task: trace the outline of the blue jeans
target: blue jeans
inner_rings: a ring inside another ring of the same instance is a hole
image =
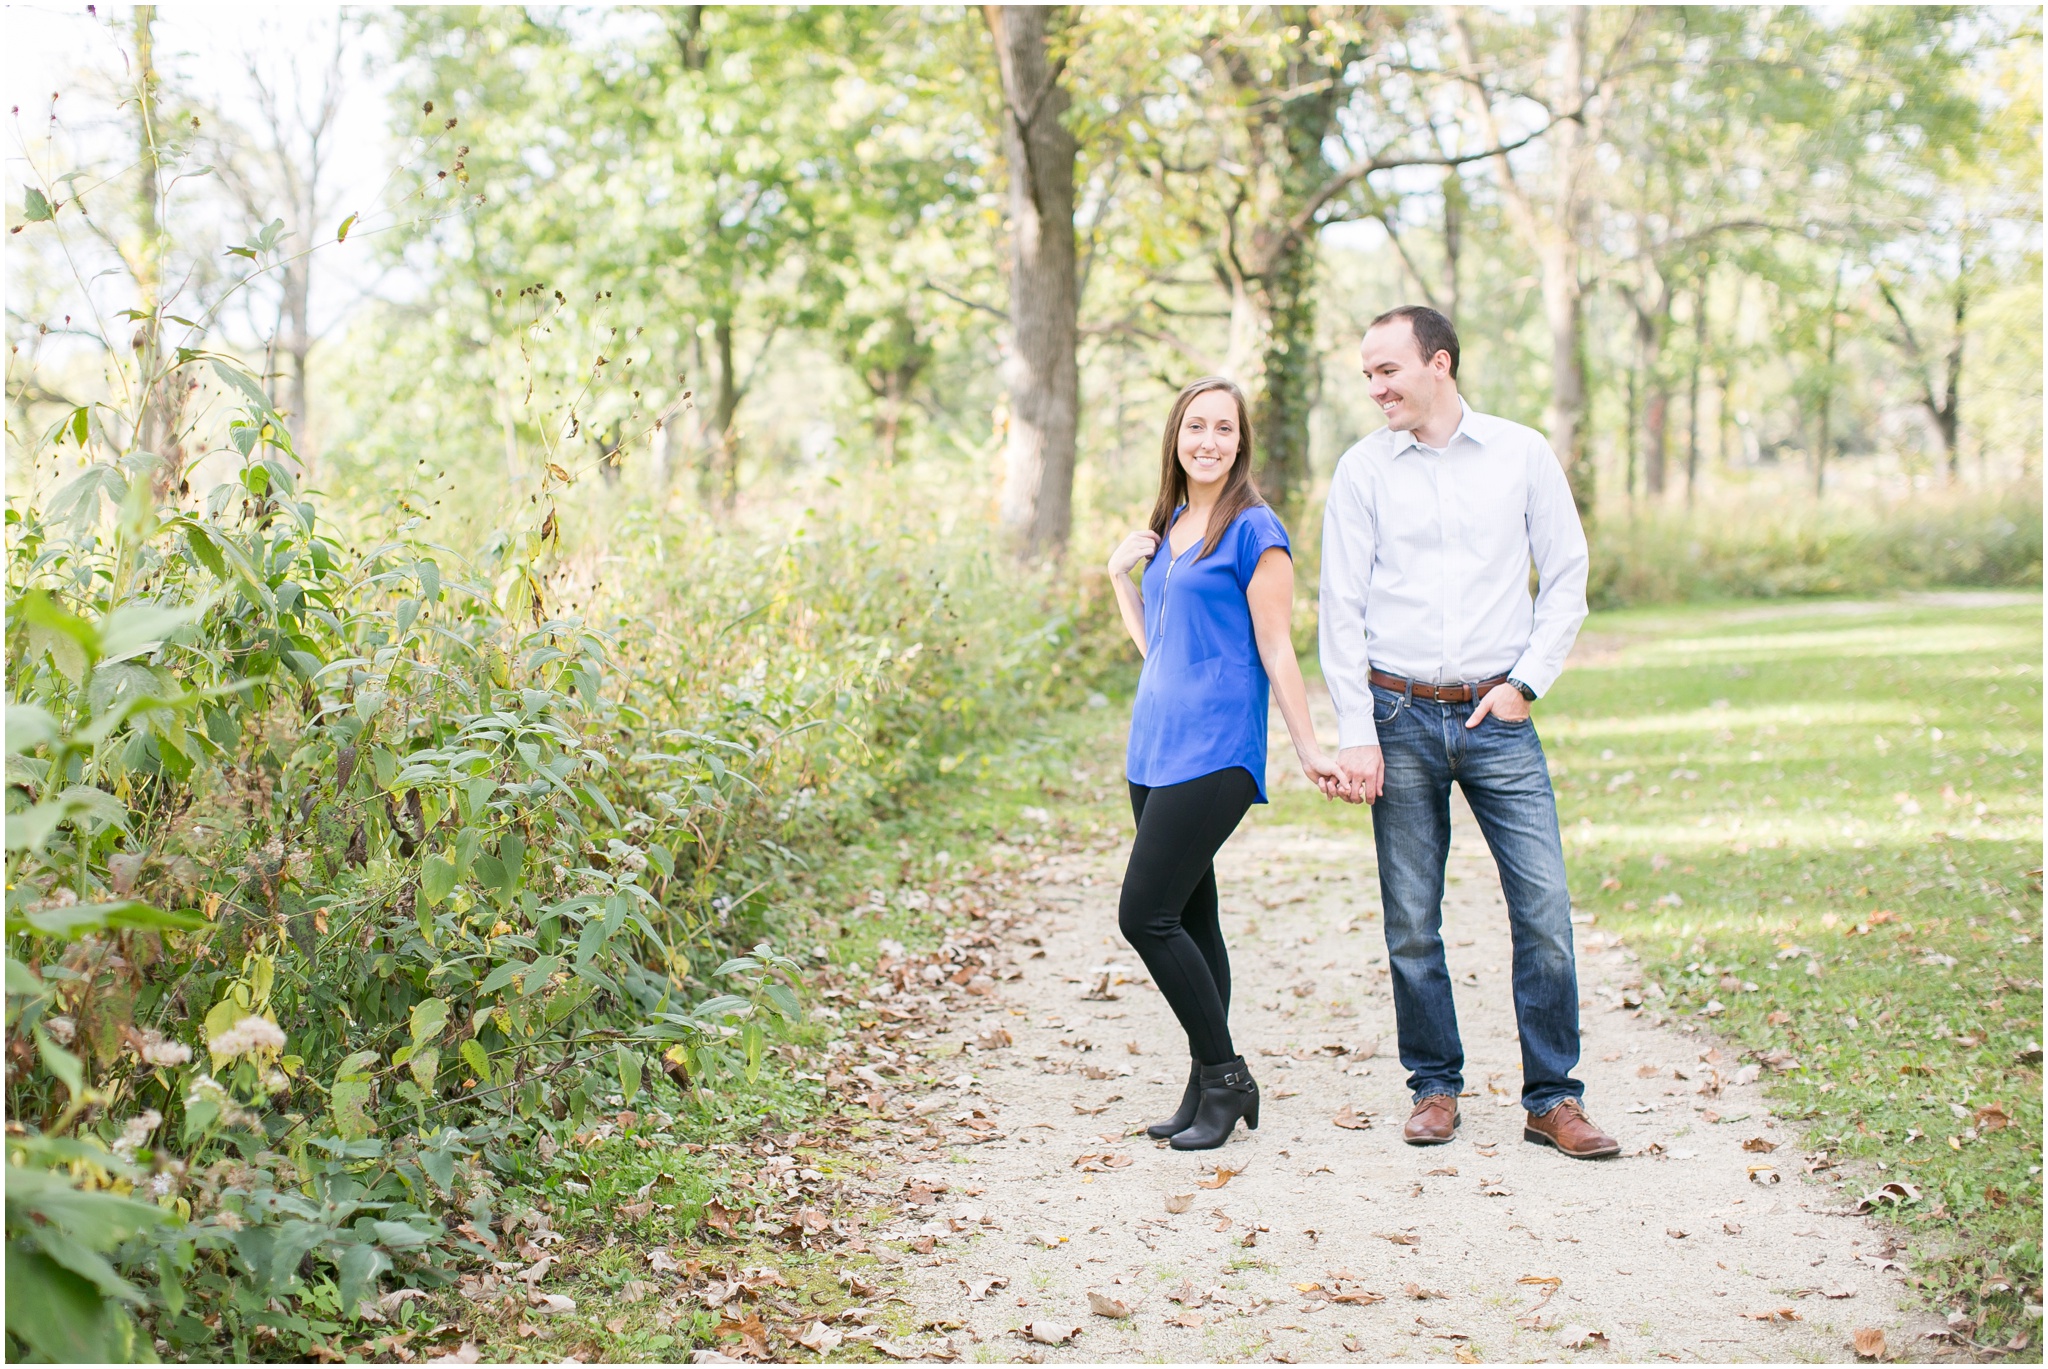
[[[1580,1055],[1577,985],[1568,887],[1554,797],[1542,747],[1532,722],[1506,723],[1489,714],[1475,730],[1465,726],[1474,705],[1431,702],[1374,685],[1375,718],[1385,766],[1384,787],[1372,817],[1402,1063],[1414,1098],[1462,1091],[1464,1061],[1441,933],[1446,864],[1450,845],[1450,787],[1458,782],[1498,865],[1509,914],[1513,951],[1513,993],[1523,1064],[1522,1106],[1538,1115],[1583,1094],[1583,1084],[1570,1077]]]

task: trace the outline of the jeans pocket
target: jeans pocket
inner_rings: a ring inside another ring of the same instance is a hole
[[[1382,726],[1394,720],[1406,706],[1406,696],[1377,686],[1372,686],[1372,695],[1374,702],[1374,721],[1377,726]]]

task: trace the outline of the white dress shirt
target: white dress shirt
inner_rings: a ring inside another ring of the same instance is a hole
[[[1381,429],[1355,444],[1338,462],[1326,507],[1320,583],[1320,660],[1339,720],[1339,747],[1377,745],[1369,667],[1431,684],[1450,684],[1510,675],[1541,695],[1556,681],[1586,614],[1587,545],[1567,480],[1545,437],[1527,426],[1473,411],[1461,401],[1462,422],[1442,451],[1421,445],[1412,433]],[[1532,564],[1540,585],[1532,601],[1529,584]]]

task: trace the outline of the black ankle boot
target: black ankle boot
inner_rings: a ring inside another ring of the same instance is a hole
[[[1239,1057],[1219,1065],[1198,1067],[1197,1080],[1200,1095],[1195,1118],[1188,1128],[1174,1135],[1169,1142],[1175,1150],[1195,1150],[1221,1147],[1229,1139],[1241,1117],[1250,1129],[1257,1130],[1260,1092],[1243,1059]]]
[[[1146,1134],[1153,1139],[1167,1139],[1187,1128],[1195,1119],[1200,1096],[1198,1077],[1200,1068],[1199,1062],[1191,1061],[1190,1073],[1184,1095],[1175,1113],[1170,1117],[1147,1127]]]

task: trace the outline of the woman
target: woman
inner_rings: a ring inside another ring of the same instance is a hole
[[[1130,733],[1126,766],[1137,830],[1122,892],[1119,923],[1188,1034],[1193,1064],[1179,1111],[1147,1130],[1182,1151],[1223,1146],[1241,1117],[1256,1130],[1260,1095],[1241,1055],[1233,1049],[1227,1019],[1231,975],[1220,929],[1213,857],[1255,801],[1263,804],[1269,680],[1277,687],[1280,707],[1304,772],[1327,796],[1335,792],[1339,771],[1316,743],[1290,635],[1293,571],[1286,532],[1252,482],[1253,445],[1243,395],[1231,381],[1213,376],[1185,387],[1172,407],[1163,438],[1160,489],[1147,530],[1130,533],[1108,562],[1122,620],[1144,658]],[[1129,573],[1149,557],[1139,590]]]

